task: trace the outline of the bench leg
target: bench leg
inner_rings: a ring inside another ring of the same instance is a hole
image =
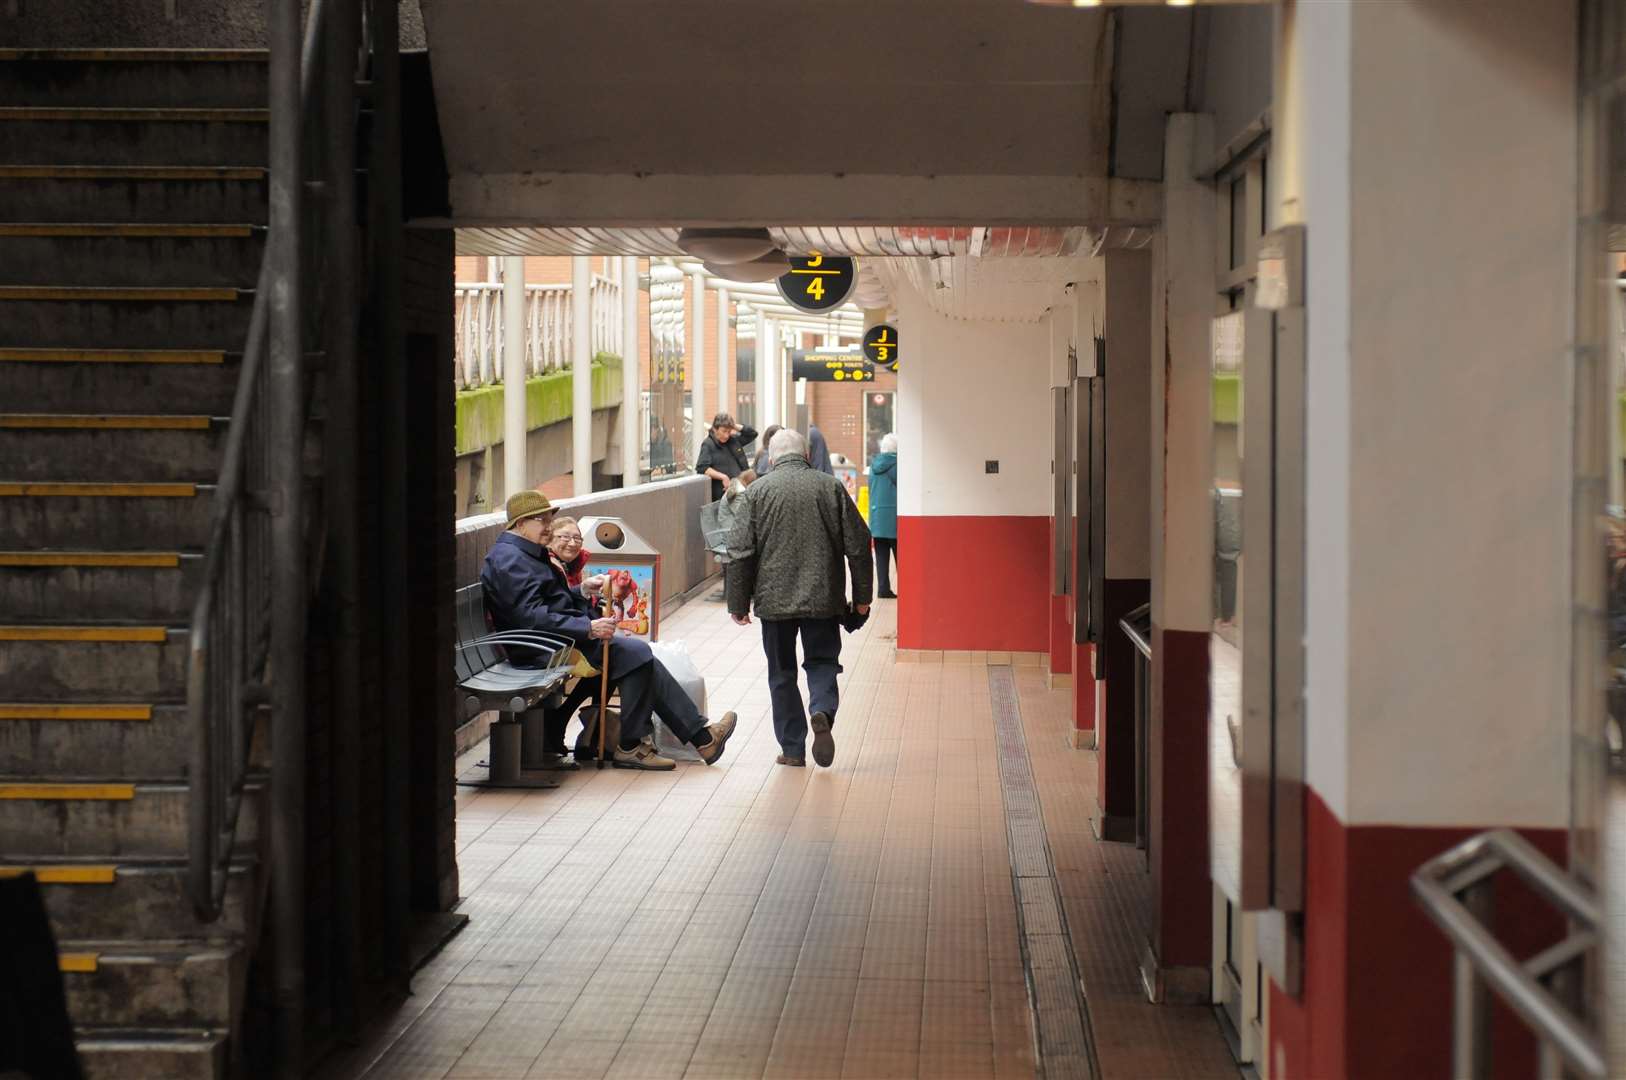
[[[490,780],[499,783],[511,783],[520,780],[522,739],[522,726],[520,722],[511,719],[494,722],[490,729]]]

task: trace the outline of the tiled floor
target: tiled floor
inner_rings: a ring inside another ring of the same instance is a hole
[[[458,814],[463,909],[472,920],[414,979],[415,994],[376,1037],[326,1074],[374,1078],[669,1077],[1030,1077],[1035,1067],[985,668],[969,664],[893,663],[893,605],[884,603],[860,636],[847,638],[835,768],[777,768],[759,633],[734,627],[716,604],[695,601],[664,623],[663,638],[685,641],[707,678],[712,715],[736,708],[741,726],[719,767],[683,766],[671,774],[584,770],[552,792],[462,791]],[[1039,668],[1017,669],[1021,705],[1073,930],[1121,936],[1079,950],[1104,1072],[1109,1076],[1235,1076],[1212,1017],[1133,1002],[1134,943],[1127,936],[1130,912],[1118,909],[1135,896],[1105,879],[1128,872],[1123,853],[1097,850],[1080,800],[1093,797],[1094,757],[1064,748],[1065,693],[1046,691]],[[1166,1040],[1165,1048],[1124,1045],[1148,1038]]]

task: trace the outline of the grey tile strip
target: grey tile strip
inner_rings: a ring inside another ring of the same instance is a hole
[[[1009,842],[1012,875],[1018,901],[1018,931],[1036,1031],[1038,1074],[1046,1080],[1098,1079],[1101,1075],[1080,978],[1054,872],[1018,703],[1012,667],[992,664],[987,668]]]

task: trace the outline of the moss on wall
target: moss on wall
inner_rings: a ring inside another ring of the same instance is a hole
[[[504,388],[499,385],[459,391],[456,396],[457,455],[473,453],[503,441],[504,415]],[[572,415],[573,395],[573,374],[567,370],[528,379],[526,383],[527,429],[534,430],[567,420]],[[594,358],[592,376],[592,401],[594,410],[619,406],[622,393],[621,358],[613,354],[600,353]]]

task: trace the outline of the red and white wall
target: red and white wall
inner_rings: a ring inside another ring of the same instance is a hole
[[[1041,281],[1031,286],[1042,300],[1014,305],[1025,321],[953,318],[937,311],[901,277],[892,283],[900,337],[906,340],[909,359],[899,371],[897,413],[900,445],[898,645],[899,649],[1044,652],[1049,650],[1051,476],[1050,325],[1044,311],[1058,287]],[[998,461],[998,474],[986,472],[987,461]]]
[[[1436,2],[1303,4],[1284,12],[1272,176],[1284,220],[1306,224],[1308,321],[1307,590],[1307,883],[1304,993],[1295,998],[1272,986],[1267,1014],[1270,1077],[1449,1076],[1449,948],[1408,893],[1408,878],[1421,862],[1486,827],[1515,826],[1562,862],[1569,819],[1571,384],[1567,347],[1574,304],[1576,19],[1571,0]],[[1499,896],[1498,928],[1521,955],[1560,929],[1530,897]],[[1496,1018],[1497,1038],[1529,1047],[1516,1020]]]

